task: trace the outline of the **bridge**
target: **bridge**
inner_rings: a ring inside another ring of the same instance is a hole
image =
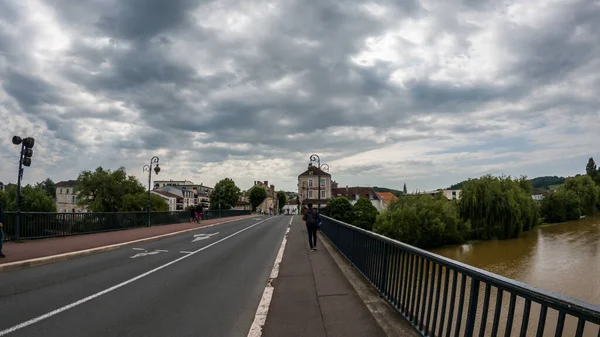
[[[135,214],[83,214],[57,220],[50,214],[23,214],[24,224],[17,236],[10,225],[5,228],[11,237],[34,238],[69,235],[69,237],[11,243],[4,247],[9,259],[22,252],[30,258],[31,251],[56,257],[54,263],[37,266],[44,257],[0,264],[0,336],[44,335],[49,336],[80,335],[185,336],[301,336],[325,336],[384,335],[365,307],[346,283],[326,250],[322,249],[315,255],[306,251],[305,229],[298,216],[256,216],[241,212],[207,215],[202,227],[192,224],[166,224],[173,220],[185,221],[187,214],[155,214],[154,226],[146,227],[145,213]],[[324,216],[321,239],[327,242],[357,270],[380,297],[411,330],[407,335],[446,337],[533,336],[600,337],[600,307],[537,288],[454,261]],[[87,245],[89,252],[100,248],[101,254],[68,252]],[[73,235],[73,228],[99,234]],[[131,229],[108,232],[116,224]],[[70,254],[79,254],[77,258],[61,258]],[[324,302],[336,296],[336,301]]]

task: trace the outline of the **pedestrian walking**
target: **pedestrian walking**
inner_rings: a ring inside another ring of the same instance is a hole
[[[316,251],[317,249],[316,244],[317,246],[317,231],[321,222],[320,214],[319,214],[318,210],[314,209],[312,203],[307,204],[308,207],[304,214],[303,219],[306,223],[306,226],[308,234],[309,243],[311,251]]]
[[[197,223],[201,223],[201,219],[203,214],[203,208],[201,204],[198,204],[196,207],[196,217]]]
[[[191,223],[195,222],[196,218],[196,215],[195,208],[192,206],[189,207],[190,215],[190,223]]]

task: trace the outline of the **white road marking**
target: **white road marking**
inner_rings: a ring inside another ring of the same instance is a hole
[[[278,277],[279,269],[285,249],[288,234],[290,230],[290,227],[293,221],[293,216],[290,220],[288,227],[284,236],[272,270],[267,284],[265,288],[260,302],[256,312],[255,317],[247,336],[250,337],[261,337],[262,333],[262,329],[266,322],[267,316],[275,287],[272,286],[272,281]]]
[[[148,252],[149,251],[142,252],[130,257],[131,258],[143,257],[146,256],[151,255],[155,255],[161,253],[161,251],[154,250],[156,251]]]
[[[194,242],[204,240],[209,238],[215,235],[219,234],[219,232],[216,233],[208,234],[207,233],[197,234],[194,235],[194,240],[191,242]]]
[[[153,269],[128,280],[106,289],[67,305],[14,326],[0,331],[0,337],[16,331],[54,316],[68,310],[90,301],[96,298],[111,292],[154,273],[205,250],[243,232],[271,219],[271,217],[260,222],[253,224],[217,241],[207,245],[188,254]]]
[[[134,250],[141,250],[145,251],[147,249],[139,248],[131,248]]]
[[[180,253],[185,254],[191,254],[194,252],[188,251],[180,251]]]
[[[161,252],[168,252],[168,250],[156,250],[154,251]]]

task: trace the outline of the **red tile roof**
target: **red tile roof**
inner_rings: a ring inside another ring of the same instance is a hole
[[[369,187],[342,187],[338,188],[332,188],[332,197],[334,198],[340,196],[344,196],[351,200],[355,200],[355,195],[358,195],[360,197],[369,198],[369,195],[371,195],[373,199],[379,199],[373,188]]]
[[[376,192],[376,193],[380,200],[384,201],[388,206],[391,202],[392,201],[397,199],[399,198],[392,193],[390,192]]]

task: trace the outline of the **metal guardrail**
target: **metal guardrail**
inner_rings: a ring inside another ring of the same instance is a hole
[[[84,213],[53,213],[31,212],[21,212],[20,227],[20,239],[30,239],[55,237],[95,233],[143,227],[147,226],[147,212]],[[151,225],[165,225],[190,221],[190,211],[174,211],[172,212],[151,212]],[[203,220],[252,214],[246,210],[226,210],[218,211],[210,210],[203,213]],[[4,226],[5,240],[9,241],[15,239],[15,212],[6,212]]]
[[[591,304],[538,288],[449,259],[328,217],[323,215],[321,231],[370,283],[379,291],[381,296],[409,321],[421,335],[436,337],[511,336],[600,337],[600,306]]]

